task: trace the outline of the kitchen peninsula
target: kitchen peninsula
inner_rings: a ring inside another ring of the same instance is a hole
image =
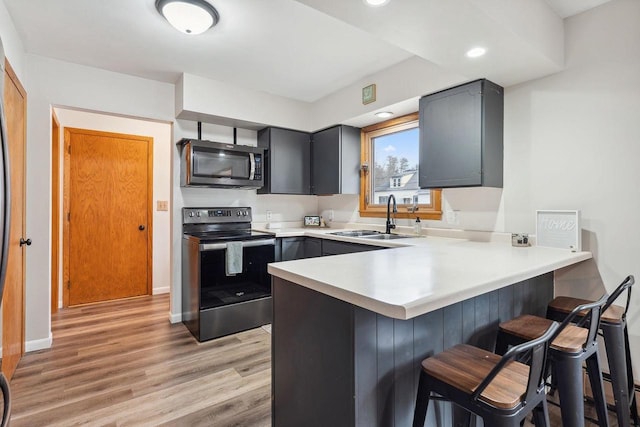
[[[411,424],[420,360],[462,342],[492,350],[498,323],[524,313],[544,315],[547,302],[553,297],[553,271],[592,258],[591,253],[539,247],[517,248],[504,243],[473,242],[467,240],[429,237],[410,239],[412,246],[270,264],[274,310],[272,348],[273,423],[275,427],[308,425],[327,426],[406,426]],[[451,425],[450,412],[445,405],[438,411],[430,411],[431,425],[436,425],[434,412],[438,412],[438,425]]]

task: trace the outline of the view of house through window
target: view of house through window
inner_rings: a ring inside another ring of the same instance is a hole
[[[422,190],[418,185],[419,132],[417,127],[382,135],[372,138],[373,164],[373,204],[386,204],[390,194],[394,194],[397,203],[406,204],[430,204],[430,191],[426,189]]]
[[[418,216],[424,219],[440,219],[441,215],[440,206],[440,190],[420,189],[419,184],[419,138],[418,117],[417,113],[373,125],[363,129],[362,147],[363,163],[367,165],[366,172],[362,174],[360,212],[361,216],[381,216],[386,215],[386,205],[392,193],[399,207],[398,217],[412,218]]]

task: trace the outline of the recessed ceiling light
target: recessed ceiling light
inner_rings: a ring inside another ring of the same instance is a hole
[[[386,111],[383,111],[375,113],[375,117],[376,116],[380,118],[387,118],[392,116],[395,114],[392,112]]]
[[[219,21],[219,16],[215,8],[210,4],[204,0],[156,0],[156,7],[159,13],[175,28],[183,33],[193,35],[200,34],[212,27]]]
[[[466,56],[470,58],[476,58],[482,56],[486,53],[486,49],[482,47],[476,47],[471,49],[466,52]]]
[[[363,0],[365,4],[369,5],[367,6],[377,7],[382,6],[388,3],[391,0]]]

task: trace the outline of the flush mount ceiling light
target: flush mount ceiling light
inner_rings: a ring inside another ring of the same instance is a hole
[[[466,52],[466,56],[470,58],[476,58],[482,56],[486,53],[486,49],[482,47],[474,47]]]
[[[389,111],[383,111],[375,113],[375,117],[376,116],[380,118],[386,118],[390,117],[394,115],[394,113]]]
[[[373,7],[377,7],[382,6],[388,3],[391,0],[363,0],[366,5]]]
[[[219,15],[215,8],[210,4],[203,0],[156,0],[156,8],[161,15],[174,27],[181,32],[192,35],[200,34],[212,27],[219,21]]]

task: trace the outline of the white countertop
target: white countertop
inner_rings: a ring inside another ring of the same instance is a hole
[[[344,241],[387,246],[406,246],[392,249],[297,260],[269,264],[268,271],[272,275],[389,317],[400,319],[407,319],[564,267],[592,258],[591,252],[571,252],[565,249],[538,247],[513,247],[509,244],[473,241],[438,237],[422,237],[385,241],[378,241],[325,235],[333,230],[288,229],[284,230],[261,230],[272,232],[278,237],[305,236],[321,237]]]

